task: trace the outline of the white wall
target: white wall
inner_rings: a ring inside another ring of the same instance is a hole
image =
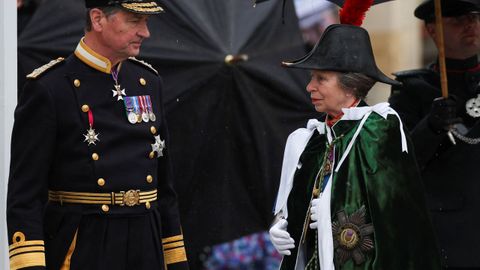
[[[17,30],[16,23],[17,19],[16,4],[15,0],[0,0],[0,269],[9,269],[7,232],[5,211],[6,205],[6,195],[10,156],[10,149],[11,131],[13,123],[13,112],[16,104],[17,74]]]

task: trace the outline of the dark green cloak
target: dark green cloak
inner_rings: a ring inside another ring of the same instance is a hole
[[[412,144],[407,136],[408,153],[402,151],[400,129],[401,125],[396,115],[390,114],[385,118],[374,112],[368,118],[361,129],[347,157],[333,177],[331,193],[331,213],[332,223],[338,222],[338,213],[342,211],[347,217],[365,207],[365,224],[373,224],[373,234],[369,235],[373,242],[373,249],[362,252],[366,260],[357,265],[352,258],[341,263],[339,257],[339,247],[335,248],[334,259],[335,269],[350,270],[384,270],[423,270],[440,269],[440,261],[431,223],[425,204],[424,193],[417,164],[414,158]],[[299,160],[302,165],[295,173],[292,188],[288,198],[288,230],[295,241],[296,249],[292,251],[292,255],[284,257],[281,269],[294,269],[300,239],[305,227],[306,215],[310,201],[314,177],[321,166],[320,161],[325,153],[327,136],[315,130]],[[360,124],[360,120],[340,120],[332,128],[334,138],[342,137],[335,144],[335,159],[337,165]],[[315,247],[314,240],[316,231],[308,228],[306,233],[307,257],[312,256]],[[334,241],[340,237],[334,233]]]

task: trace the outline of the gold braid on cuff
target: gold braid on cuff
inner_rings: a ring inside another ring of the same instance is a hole
[[[34,240],[26,241],[24,233],[20,232],[16,232],[13,236],[13,243],[9,247],[10,269],[13,270],[22,269],[28,267],[42,266],[46,266],[45,259],[45,249],[43,240]]]
[[[187,261],[186,253],[184,245],[183,236],[184,235],[178,235],[176,236],[175,236],[164,238],[162,240],[165,262],[167,265]]]

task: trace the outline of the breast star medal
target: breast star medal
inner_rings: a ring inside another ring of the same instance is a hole
[[[336,221],[332,222],[332,229],[334,241],[334,247],[339,265],[343,265],[347,260],[353,260],[356,265],[362,264],[366,259],[366,254],[374,249],[374,242],[372,238],[374,230],[374,227],[372,223],[366,223],[366,210],[364,205],[355,212],[348,216],[344,210],[339,211],[336,215]]]
[[[477,97],[469,99],[466,103],[465,105],[466,109],[466,112],[471,116],[475,118],[480,117],[480,93]]]
[[[163,156],[163,150],[165,147],[165,141],[163,140],[161,140],[160,135],[158,135],[154,136],[155,139],[155,143],[150,145],[152,146],[152,152],[156,152],[157,154],[157,158]]]

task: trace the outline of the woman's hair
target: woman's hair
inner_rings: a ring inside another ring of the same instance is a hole
[[[364,99],[367,95],[369,91],[377,81],[365,75],[360,73],[348,72],[342,73],[344,72],[339,72],[337,77],[339,85],[343,90],[353,95],[359,99]]]
[[[120,10],[120,8],[118,7],[112,6],[109,6],[105,7],[98,7],[107,17],[114,14]],[[90,12],[91,8],[88,8],[86,12],[86,22],[85,31],[88,32],[92,30],[92,25],[90,16]]]

